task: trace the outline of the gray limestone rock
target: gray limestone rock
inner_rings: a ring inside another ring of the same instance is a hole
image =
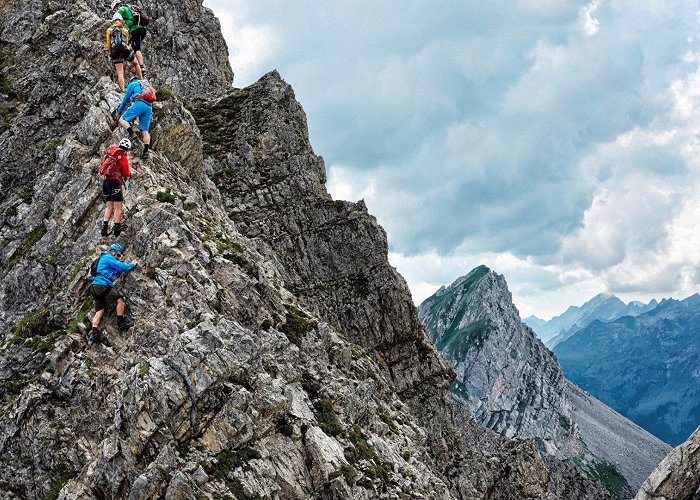
[[[561,369],[555,357],[520,319],[504,278],[482,265],[439,291],[419,306],[419,314],[437,348],[454,366],[457,376],[451,387],[452,397],[472,414],[477,422],[505,437],[533,438],[546,455],[545,460],[561,487],[558,494],[563,494],[569,481],[561,481],[561,477],[572,477],[576,472],[574,465],[558,462],[553,457],[576,463],[591,478],[603,480],[609,491],[618,498],[626,498],[643,480],[668,450],[667,445],[564,379]]]
[[[696,500],[700,498],[700,428],[698,428],[685,443],[673,449],[644,482],[634,500]]]

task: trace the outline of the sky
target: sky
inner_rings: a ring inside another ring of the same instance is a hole
[[[363,200],[389,236],[390,261],[408,281],[416,304],[482,263],[505,276],[521,316],[551,317],[602,292],[616,294],[624,300],[683,298],[700,290],[700,63],[698,3],[672,0],[492,0],[488,2],[468,0],[204,0],[220,18],[238,88],[249,85],[274,68],[293,88],[307,115],[312,146],[326,161],[328,188],[334,199]]]

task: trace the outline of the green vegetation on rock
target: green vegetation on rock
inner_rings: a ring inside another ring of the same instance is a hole
[[[19,249],[15,253],[8,263],[8,267],[11,268],[19,262],[24,257],[30,253],[33,246],[45,235],[47,231],[46,227],[42,224],[33,230]]]
[[[176,196],[168,190],[169,191],[161,191],[157,192],[156,197],[156,199],[160,202],[174,204],[176,200]]]
[[[302,338],[308,331],[316,327],[316,322],[310,319],[300,310],[294,306],[287,306],[287,314],[285,323],[280,327],[280,331],[286,335],[290,342],[301,348]]]
[[[341,423],[335,413],[333,402],[329,399],[323,398],[313,402],[315,416],[320,428],[329,436],[338,436],[343,434],[344,429]]]
[[[156,97],[157,101],[166,101],[172,98],[173,97],[173,93],[171,89],[167,87],[161,87],[156,90]]]

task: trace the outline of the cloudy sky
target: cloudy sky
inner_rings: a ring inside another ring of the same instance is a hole
[[[505,276],[521,313],[549,317],[600,292],[614,293],[627,300],[686,296],[700,290],[700,88],[697,3],[672,0],[381,0],[205,0],[221,20],[238,88],[249,85],[274,68],[292,85],[307,114],[312,145],[326,160],[329,190],[336,199],[364,200],[389,234],[390,259],[408,281],[417,303],[482,262]]]

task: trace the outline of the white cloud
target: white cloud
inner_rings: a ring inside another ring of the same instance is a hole
[[[327,177],[327,189],[334,199],[339,200],[357,201],[361,199],[373,199],[376,193],[376,183],[371,175],[358,175],[340,165],[332,165],[327,168],[328,172]]]
[[[272,54],[276,41],[272,27],[266,24],[246,24],[237,14],[244,10],[245,1],[237,0],[205,0],[204,5],[214,10],[221,24],[221,28],[229,50],[229,59],[235,74],[235,82],[237,86],[247,86],[262,76],[261,71],[262,65]]]
[[[600,0],[594,0],[582,10],[582,14],[583,30],[586,35],[591,36],[595,35],[599,30],[600,24],[599,20],[593,17],[593,15],[598,8],[600,3]]]

